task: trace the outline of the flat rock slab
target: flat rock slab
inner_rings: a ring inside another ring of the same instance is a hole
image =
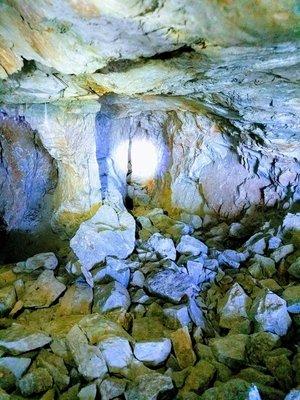
[[[179,272],[175,272],[170,269],[165,269],[167,270],[160,271],[154,274],[147,278],[145,284],[145,288],[152,294],[166,299],[170,301],[175,303],[179,303],[181,299],[185,296],[191,296],[198,290],[194,283],[192,278],[187,274]]]
[[[134,249],[135,243],[135,234],[136,226],[134,218],[124,209],[116,209],[111,206],[103,205],[92,218],[82,223],[75,235],[70,242],[70,246],[83,266],[89,270],[97,263],[101,262],[108,256],[114,256],[120,259],[125,259],[131,254]]]
[[[27,283],[25,289],[23,300],[24,307],[30,307],[41,308],[48,307],[66,290],[66,286],[57,280],[54,275],[53,271],[47,270],[41,273],[36,281]]]
[[[0,348],[2,348],[6,351],[12,354],[18,354],[23,353],[40,348],[46,345],[51,342],[51,338],[47,335],[41,332],[33,331],[27,328],[22,325],[17,324],[13,324],[10,328],[4,330],[0,330]]]

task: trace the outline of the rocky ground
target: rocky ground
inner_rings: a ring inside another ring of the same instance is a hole
[[[0,399],[103,399],[150,400],[161,399],[208,400],[213,399],[239,400],[275,399],[295,400],[300,398],[300,354],[299,350],[300,310],[300,265],[299,238],[300,214],[288,213],[277,223],[266,215],[263,222],[247,213],[240,222],[227,223],[182,213],[179,220],[170,219],[160,208],[134,218],[129,213],[114,215],[112,210],[101,207],[105,212],[105,219],[99,213],[81,227],[71,242],[72,256],[65,257],[51,253],[38,254],[22,262],[0,267]]]

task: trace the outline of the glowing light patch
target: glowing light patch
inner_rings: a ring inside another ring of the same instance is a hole
[[[157,171],[158,165],[158,152],[156,146],[150,141],[146,139],[133,139],[131,145],[131,149],[129,149],[129,142],[128,140],[121,143],[117,148],[113,156],[116,165],[121,171],[126,172],[128,171],[128,160],[131,159],[132,175],[132,180],[135,181],[144,182],[151,179],[155,177]]]

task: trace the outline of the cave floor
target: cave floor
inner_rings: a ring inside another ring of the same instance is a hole
[[[88,283],[77,267],[65,258],[50,252],[35,255],[24,262],[0,266],[0,399],[115,399],[138,400],[169,399],[252,399],[298,399],[300,395],[300,363],[299,340],[300,284],[299,231],[299,214],[291,213],[275,221],[257,219],[250,230],[245,216],[241,221],[228,223],[186,214],[176,221],[157,209],[147,215],[136,217],[137,235],[134,251],[125,260],[109,257],[97,264],[89,272]]]

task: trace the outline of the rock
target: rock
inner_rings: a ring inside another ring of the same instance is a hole
[[[246,356],[246,347],[248,340],[248,336],[243,334],[233,334],[221,338],[211,339],[210,343],[212,347],[213,352],[218,361],[225,364],[230,368],[239,368],[244,365]]]
[[[284,399],[285,400],[299,400],[300,398],[300,390],[294,389],[292,390],[288,393]]]
[[[300,279],[300,257],[298,257],[290,266],[288,270],[289,274],[295,278],[298,279]]]
[[[275,378],[262,372],[257,369],[255,369],[250,367],[242,370],[236,375],[236,378],[242,379],[250,383],[253,383],[259,387],[262,385],[275,386],[276,384]]]
[[[12,372],[16,379],[20,379],[25,372],[28,368],[31,362],[31,358],[13,357],[1,357],[0,360],[0,367],[4,367]]]
[[[276,272],[275,263],[273,259],[256,254],[251,260],[250,259],[251,264],[249,268],[249,271],[252,276],[257,279],[261,279],[264,277],[272,277]]]
[[[59,304],[57,311],[57,315],[61,316],[68,315],[89,314],[91,311],[91,306],[93,299],[93,291],[91,287],[87,284],[83,282],[77,282],[70,286],[67,290],[62,298],[60,299]]]
[[[212,281],[215,278],[219,264],[216,259],[209,259],[201,256],[195,259],[187,261],[187,269],[189,274],[193,279],[195,284],[199,285],[199,284]]]
[[[192,214],[190,214],[186,212],[182,212],[180,216],[181,221],[191,226],[192,226],[193,229],[198,229],[202,227],[202,220],[200,216]]]
[[[115,281],[105,285],[97,285],[94,289],[94,299],[93,312],[98,312],[102,313],[111,311],[116,309],[120,309],[127,310],[131,303],[129,294],[126,288],[118,282]]]
[[[276,236],[272,236],[272,238],[271,236],[268,242],[268,249],[270,250],[274,250],[278,248],[281,244],[282,242],[281,238],[280,238]]]
[[[132,333],[133,338],[137,341],[151,341],[164,338],[168,336],[168,329],[164,326],[160,317],[148,316],[142,318],[138,318],[133,320]]]
[[[76,364],[79,372],[85,379],[90,380],[101,378],[105,375],[107,371],[107,367],[104,358],[99,349],[95,346],[89,345],[87,339],[85,335],[79,327],[80,326],[75,325],[70,331],[67,335],[67,343]]]
[[[13,308],[17,300],[15,290],[13,286],[9,286],[1,288],[0,289],[0,317],[7,315]]]
[[[107,283],[112,281],[116,281],[125,287],[127,287],[129,282],[130,276],[130,271],[129,267],[124,260],[120,260],[110,257],[106,257],[106,265],[93,270],[92,274],[94,283]]]
[[[248,310],[250,303],[250,298],[246,294],[242,287],[236,282],[227,292],[224,298],[219,302],[218,312],[220,316],[220,326],[226,328],[231,329],[234,323],[238,322],[248,317]]]
[[[52,387],[53,383],[52,378],[48,371],[43,368],[34,368],[31,372],[27,373],[24,377],[20,379],[18,384],[21,392],[23,396],[29,396],[33,394],[38,394],[44,392]]]
[[[287,305],[287,309],[289,313],[296,313],[294,314],[300,313],[300,285],[294,285],[296,286],[292,286],[288,287],[283,291],[282,296],[285,301],[286,301]]]
[[[284,217],[282,225],[283,232],[285,233],[289,231],[299,231],[300,221],[300,213],[286,213],[288,214]]]
[[[219,255],[218,260],[221,266],[222,265],[227,266],[233,268],[239,268],[241,262],[244,262],[247,258],[245,254],[234,250],[225,250]]]
[[[202,310],[198,303],[194,298],[190,298],[188,304],[188,311],[191,318],[191,319],[196,326],[202,328],[202,329],[205,328],[206,324],[206,321]]]
[[[134,346],[134,354],[137,359],[145,364],[145,365],[153,367],[159,365],[165,361],[169,355],[171,351],[171,343],[170,339],[163,338],[159,340],[153,341],[149,341],[137,342]]]
[[[160,234],[158,233],[154,233],[148,240],[145,244],[146,248],[151,251],[153,251],[157,253],[163,258],[167,258],[173,260],[177,259],[176,258],[176,250],[173,242],[171,238],[166,238]]]
[[[84,387],[79,391],[78,396],[78,400],[95,400],[96,396],[97,390],[96,384],[91,384]]]
[[[7,393],[6,393],[4,389],[0,388],[0,396],[1,400],[11,400],[11,396]]]
[[[71,247],[81,263],[89,270],[97,263],[102,262],[108,256],[113,256],[123,260],[132,253],[135,245],[135,219],[124,209],[120,209],[107,205],[103,205],[92,218],[82,223],[75,235],[70,242]]]
[[[286,335],[287,332],[291,324],[291,319],[289,316],[287,309],[286,301],[281,298],[275,294],[267,290],[262,290],[256,298],[253,303],[250,313],[255,324],[257,330],[269,332],[274,333],[280,336]]]
[[[275,334],[267,332],[259,332],[253,334],[249,336],[249,340],[247,344],[247,356],[251,363],[259,365],[263,363],[266,357],[270,352],[270,351],[279,346],[280,342],[279,336]]]
[[[42,396],[40,400],[55,400],[55,389],[53,388],[51,389],[50,389]]]
[[[193,365],[196,361],[196,356],[193,350],[192,343],[189,332],[187,327],[183,327],[172,333],[171,336],[173,347],[178,363],[181,369],[183,369]]]
[[[124,393],[126,388],[127,382],[126,380],[113,377],[109,377],[109,378],[104,379],[99,386],[100,393],[101,397],[101,400],[111,400],[120,396]]]
[[[255,254],[260,254],[260,255],[264,254],[266,247],[267,247],[265,238],[264,237],[263,238],[261,233],[256,233],[258,234],[255,234],[246,241],[245,246],[247,250]]]
[[[201,360],[194,366],[190,368],[190,371],[186,379],[182,392],[188,392],[193,391],[197,393],[202,393],[206,389],[207,389],[214,377],[216,372],[216,369],[213,364],[205,360]]]
[[[69,385],[70,381],[68,371],[66,367],[62,358],[46,350],[42,350],[39,354],[36,359],[36,363],[37,367],[40,367],[46,369],[52,377],[53,381],[57,386],[61,390],[65,389]]]
[[[6,351],[12,354],[18,354],[30,351],[45,346],[51,342],[51,338],[47,335],[41,332],[38,332],[19,324],[13,324],[9,329],[0,330],[0,348],[2,348]]]
[[[129,383],[128,387],[125,392],[125,400],[156,400],[162,396],[167,395],[173,388],[173,384],[171,378],[167,376],[154,372],[150,374],[141,375],[136,377],[133,382]]]
[[[53,271],[47,270],[40,274],[37,280],[32,283],[30,282],[26,283],[25,287],[25,291],[24,295],[22,299],[23,301],[24,307],[32,307],[41,308],[48,307],[63,293],[66,288],[66,286],[57,280],[54,275]]]
[[[0,389],[2,389],[6,391],[10,391],[14,388],[15,384],[15,376],[11,371],[11,370],[3,366],[0,366]]]
[[[175,303],[179,303],[181,299],[185,296],[190,296],[198,291],[193,282],[192,278],[187,274],[173,271],[169,269],[167,269],[153,274],[146,279],[145,284],[145,288],[152,294],[160,297],[165,298],[170,301]]]
[[[188,311],[188,310],[187,306],[183,305],[176,305],[171,307],[163,308],[163,312],[166,318],[165,323],[168,328],[173,329],[178,329],[182,327],[190,325],[191,321]]]
[[[101,341],[98,346],[102,353],[108,367],[110,373],[122,374],[122,370],[128,367],[132,359],[132,350],[129,343],[128,339],[120,337],[111,337],[113,338],[108,338]]]
[[[132,278],[130,283],[131,283],[132,286],[136,286],[142,288],[144,286],[145,278],[144,274],[140,271],[134,271],[133,275],[132,273]]]
[[[271,253],[271,258],[277,263],[279,262],[290,254],[294,251],[294,247],[293,244],[287,244],[289,245],[285,245],[281,246]]]
[[[78,399],[78,396],[80,384],[79,383],[72,386],[72,387],[62,394],[59,398],[59,400],[73,400]]]
[[[266,356],[265,360],[266,366],[275,378],[278,384],[282,389],[286,391],[293,386],[293,373],[292,366],[289,360],[284,354],[276,356]]]
[[[206,245],[199,240],[193,237],[188,235],[183,235],[185,236],[182,236],[176,248],[177,252],[187,255],[197,256],[201,253],[203,253],[207,254],[208,248]]]
[[[235,400],[239,399],[244,400],[261,400],[259,392],[256,386],[245,381],[241,379],[232,379],[225,383],[213,388],[209,389],[201,396],[199,400]]]
[[[14,268],[15,273],[16,272],[25,272],[29,273],[36,270],[40,268],[44,268],[46,269],[53,270],[57,267],[58,263],[58,261],[54,253],[53,252],[49,252],[47,253],[41,253],[37,254],[32,257],[28,258],[25,262],[19,262],[16,264],[16,268]]]

